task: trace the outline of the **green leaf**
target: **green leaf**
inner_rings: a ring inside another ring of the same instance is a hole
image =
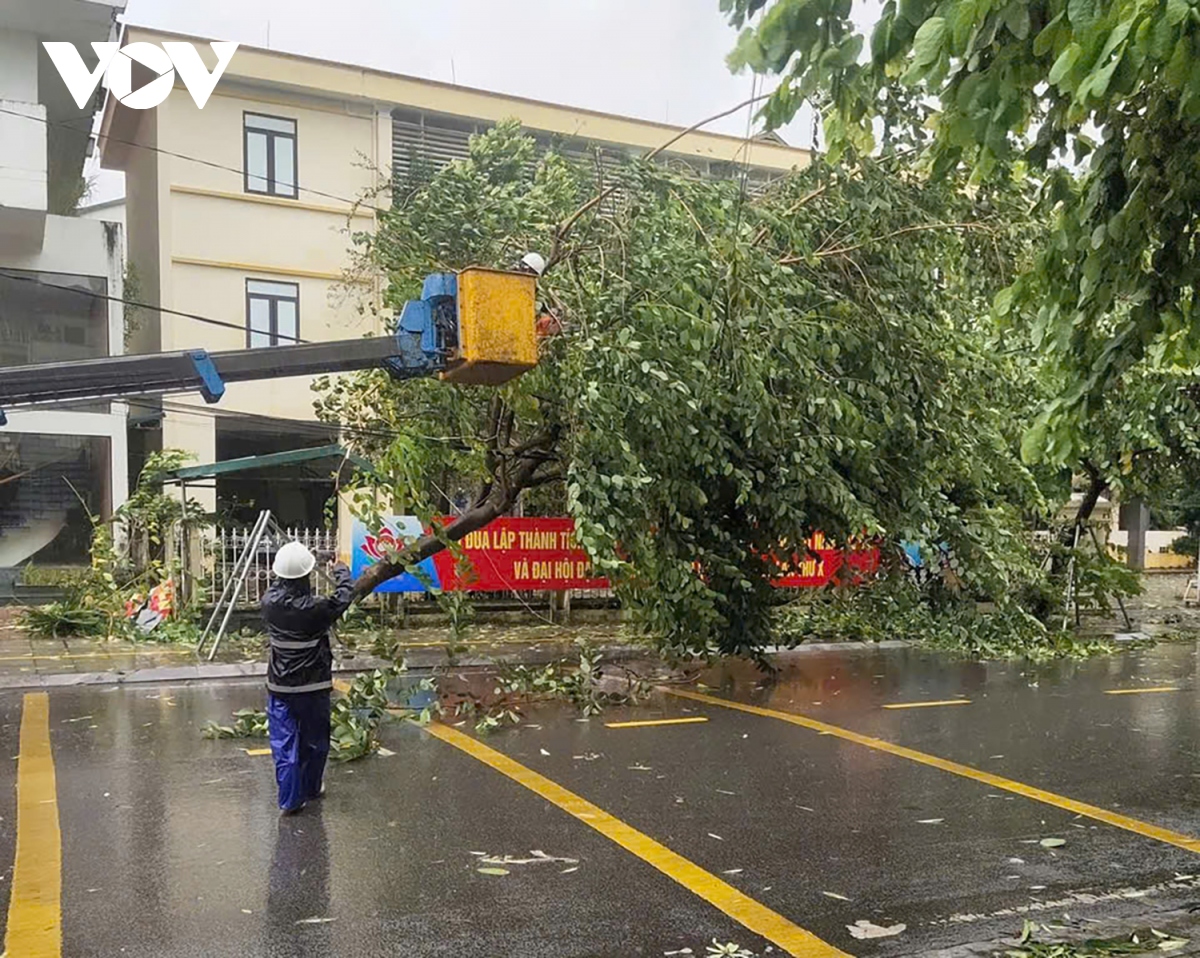
[[[842,66],[850,66],[856,63],[862,50],[864,43],[864,38],[862,34],[853,34],[845,39],[838,47],[839,55],[839,59]]]
[[[1045,453],[1046,441],[1048,433],[1047,423],[1043,420],[1039,420],[1032,428],[1028,430],[1022,439],[1021,446],[1021,459],[1027,464],[1032,464],[1040,461]]]
[[[481,874],[493,876],[502,876],[510,874],[510,870],[497,867],[480,867],[475,870]]]
[[[1186,34],[1179,38],[1171,58],[1164,71],[1163,76],[1166,83],[1176,89],[1182,88],[1189,78],[1193,70],[1200,68],[1200,64],[1193,63],[1190,40]]]
[[[1063,19],[1065,11],[1061,11],[1050,20],[1034,40],[1033,50],[1034,56],[1043,56],[1052,49],[1059,22]]]
[[[926,4],[925,0],[899,0],[898,12],[900,17],[915,26],[923,21],[926,8]]]
[[[1088,97],[1103,98],[1107,91],[1109,83],[1121,60],[1120,54],[1112,58],[1106,65],[1088,75],[1078,88],[1076,92],[1076,98],[1081,101]]]
[[[1011,33],[1019,40],[1027,40],[1031,27],[1031,23],[1028,3],[1023,0],[1013,0],[1004,11],[1005,24]]]
[[[1179,24],[1187,17],[1190,10],[1190,4],[1185,0],[1167,0],[1165,18],[1170,25],[1175,26]]]
[[[1071,42],[1062,52],[1052,66],[1047,77],[1047,82],[1051,85],[1059,85],[1062,80],[1071,70],[1082,53],[1082,47],[1077,43]]]
[[[1096,17],[1096,6],[1097,0],[1068,0],[1067,15],[1076,35],[1091,26]]]
[[[921,66],[933,63],[940,57],[946,30],[946,20],[941,17],[932,17],[924,22],[918,30],[913,42],[914,63]]]
[[[1043,838],[1039,844],[1045,848],[1055,848],[1064,846],[1067,842],[1063,839],[1059,838]]]

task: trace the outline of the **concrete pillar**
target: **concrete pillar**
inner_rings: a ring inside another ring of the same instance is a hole
[[[349,499],[346,493],[339,491],[337,510],[337,549],[339,561],[350,564],[352,557],[352,534],[354,519]]]
[[[216,421],[201,408],[194,412],[169,411],[164,414],[162,422],[162,447],[164,451],[175,449],[187,451],[194,456],[193,464],[208,464],[216,461]],[[188,492],[189,500],[198,504],[207,512],[214,512],[216,508],[216,488],[203,488],[189,485]]]
[[[1146,535],[1150,523],[1149,510],[1141,499],[1137,498],[1121,505],[1120,509],[1121,523],[1127,532],[1127,566],[1133,569],[1140,570],[1145,569]]]

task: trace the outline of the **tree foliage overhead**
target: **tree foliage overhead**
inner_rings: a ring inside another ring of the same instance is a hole
[[[1028,558],[1018,532],[1019,507],[1035,504],[1038,493],[1005,426],[996,360],[985,351],[973,318],[986,314],[991,296],[1010,281],[1023,243],[1020,188],[968,191],[948,180],[932,189],[898,169],[867,160],[836,172],[819,165],[787,177],[756,198],[737,181],[713,181],[660,164],[634,160],[620,170],[612,204],[573,215],[611,183],[553,153],[541,155],[513,122],[472,139],[469,156],[397,196],[374,234],[357,236],[363,270],[387,278],[387,304],[394,309],[416,292],[425,273],[477,264],[510,268],[526,250],[560,249],[558,264],[540,283],[539,294],[563,330],[542,342],[539,367],[498,391],[426,381],[394,382],[378,371],[325,383],[321,414],[351,427],[350,440],[378,466],[387,504],[434,514],[447,483],[473,482],[470,506],[442,536],[420,541],[385,567],[389,575],[510,508],[524,489],[557,490],[589,552],[650,629],[681,649],[753,650],[767,641],[773,554],[788,551],[816,529],[839,539],[865,534],[953,542],[980,589],[998,592]]]
[[[872,151],[875,127],[903,90],[935,103],[926,158],[935,177],[964,165],[982,182],[1020,161],[1043,177],[1042,201],[1054,220],[1043,252],[1033,268],[995,302],[998,314],[1024,308],[1034,315],[1033,340],[1069,372],[1061,392],[1050,400],[1041,430],[1042,452],[1054,461],[1070,461],[1082,432],[1078,427],[1116,377],[1146,356],[1156,366],[1195,366],[1198,334],[1194,292],[1200,258],[1196,229],[1200,200],[1200,5],[1187,0],[888,0],[871,34],[868,51],[850,16],[851,0],[721,0],[722,8],[743,32],[729,63],[784,77],[763,113],[773,126],[787,121],[805,98],[822,105],[831,153]],[[1087,165],[1076,178],[1062,163]]]

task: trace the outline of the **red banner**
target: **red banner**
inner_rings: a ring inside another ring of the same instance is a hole
[[[608,579],[592,576],[590,561],[575,539],[573,519],[568,518],[499,518],[481,530],[467,535],[461,542],[474,571],[466,580],[459,576],[453,556],[448,551],[437,555],[434,560],[442,587],[448,590],[466,589],[472,591],[552,591],[572,589],[603,589],[609,586]],[[877,548],[842,549],[829,547],[823,534],[817,533],[807,542],[807,553],[778,561],[783,575],[772,584],[784,588],[818,588],[829,584],[840,574],[849,575],[851,582],[861,581],[878,570],[880,558]]]
[[[824,534],[816,533],[808,540],[806,553],[794,555],[788,560],[777,559],[783,574],[772,583],[777,587],[790,588],[817,588],[829,585],[839,574],[854,584],[877,572],[880,562],[880,555],[877,548],[853,548],[845,550],[828,546]]]
[[[473,574],[464,579],[459,575],[454,556],[448,550],[433,557],[439,578],[445,590],[496,591],[554,591],[572,589],[603,589],[608,587],[608,579],[593,577],[589,558],[575,539],[573,518],[498,518],[481,530],[468,534],[460,542],[473,568]]]
[[[608,580],[594,575],[588,556],[575,540],[573,519],[565,517],[500,518],[459,541],[471,568],[460,571],[454,552],[444,550],[421,564],[422,576],[406,574],[383,584],[381,591],[408,592],[424,591],[427,584],[437,589],[487,592],[514,591],[553,591],[609,588]],[[809,539],[805,551],[784,559],[774,556],[782,575],[772,584],[786,588],[819,588],[839,577],[859,582],[879,569],[880,555],[876,548],[831,549],[820,532]],[[392,548],[421,534],[421,523],[413,516],[395,516],[376,534],[369,533],[361,523],[356,524],[354,536],[354,575],[358,575]]]

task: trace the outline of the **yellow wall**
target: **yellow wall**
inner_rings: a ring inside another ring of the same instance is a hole
[[[195,414],[176,409],[165,413],[162,422],[162,445],[164,449],[180,449],[190,451],[195,457],[194,464],[210,463],[216,460],[216,453],[214,420],[201,409]],[[188,500],[199,503],[207,512],[216,511],[216,488],[188,487]],[[179,487],[172,487],[172,492],[178,495]],[[194,403],[199,407],[203,406],[202,401]],[[190,397],[187,404],[192,404]]]
[[[374,217],[369,211],[350,216],[351,204],[323,197],[316,203],[302,190],[299,200],[257,196],[243,192],[243,117],[244,111],[263,112],[296,120],[299,185],[350,199],[373,186],[375,174],[355,164],[357,159],[378,164],[379,138],[375,110],[334,111],[289,97],[286,105],[264,103],[218,90],[201,112],[179,86],[157,112],[157,148],[172,153],[205,158],[223,169],[161,154],[167,169],[157,223],[150,228],[158,234],[164,276],[162,302],[171,308],[229,322],[237,328],[222,328],[167,314],[162,319],[161,349],[168,351],[200,347],[213,351],[245,348],[246,279],[296,282],[300,299],[300,337],[308,342],[347,339],[380,332],[372,316],[356,308],[370,289],[344,282],[344,273],[351,265],[349,229],[371,229]],[[228,385],[224,399],[209,411],[220,413],[244,412],[290,419],[314,419],[310,378]],[[187,424],[163,430],[165,447],[186,440],[202,462],[215,459],[212,418],[189,415]],[[172,402],[203,404],[190,396],[173,398]]]

